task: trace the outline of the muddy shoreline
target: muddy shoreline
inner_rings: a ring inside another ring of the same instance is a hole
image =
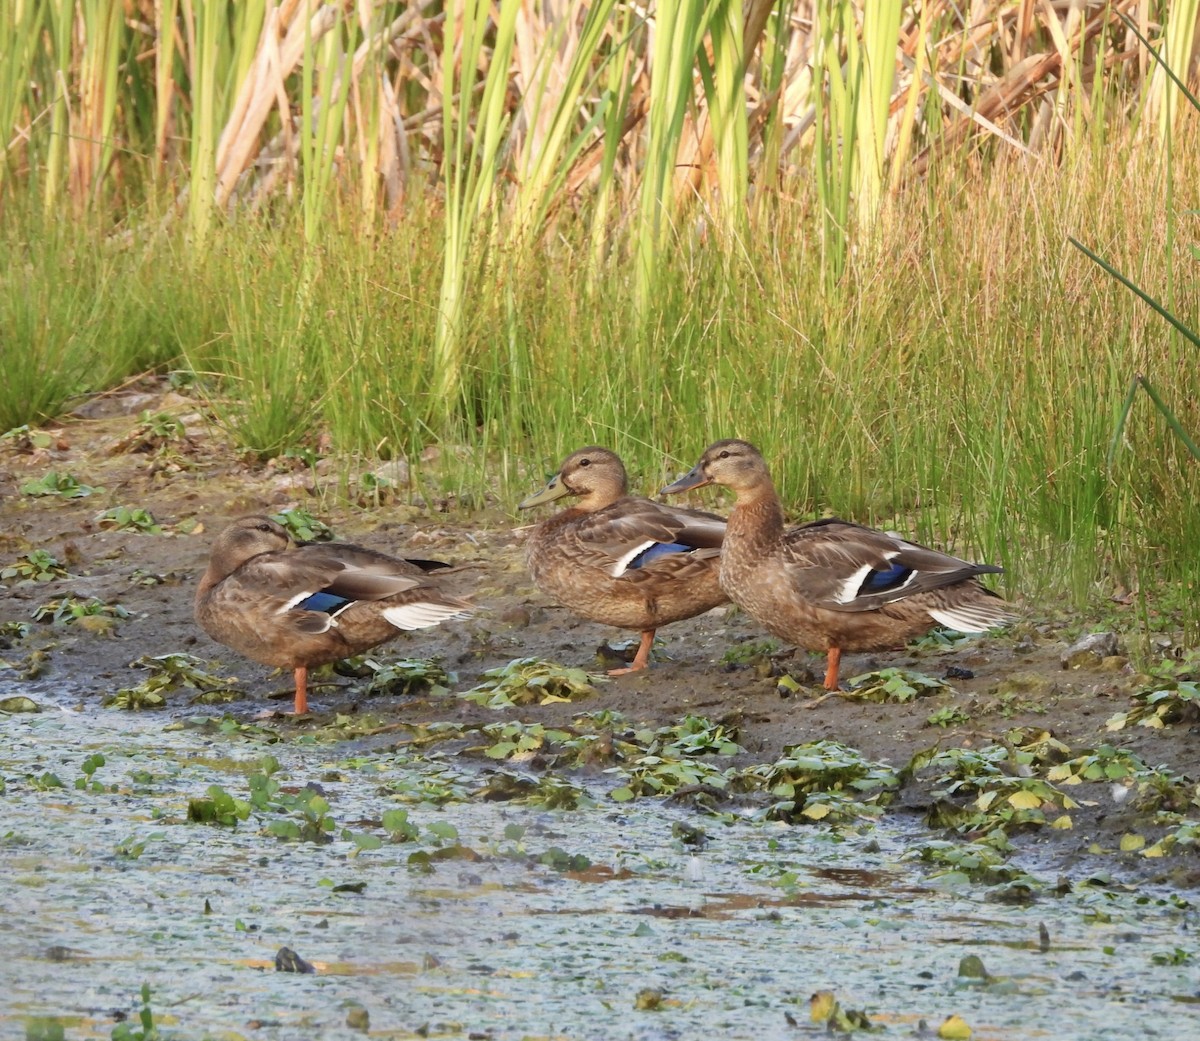
[[[243,660],[209,640],[192,622],[192,594],[214,532],[235,516],[302,506],[334,528],[339,538],[399,554],[447,559],[460,567],[452,583],[480,606],[472,620],[401,636],[376,657],[433,657],[455,675],[455,690],[471,688],[483,672],[527,655],[600,672],[596,650],[634,636],[576,619],[533,589],[524,566],[521,522],[511,504],[492,503],[467,515],[394,499],[369,508],[336,499],[336,479],[308,469],[251,465],[237,458],[201,420],[195,403],[151,382],[98,400],[87,411],[35,439],[11,438],[0,444],[0,566],[38,548],[52,553],[71,576],[29,583],[9,578],[0,600],[0,622],[27,622],[28,635],[3,638],[0,696],[27,695],[40,705],[103,714],[103,697],[142,678],[129,665],[141,655],[192,653],[241,681],[249,696],[206,711],[248,720],[289,703],[289,678]],[[1063,668],[1064,649],[1094,625],[1059,608],[1017,601],[1024,619],[1002,635],[881,655],[847,655],[842,677],[897,666],[935,677],[952,676],[950,690],[904,703],[875,703],[821,695],[818,660],[800,653],[740,654],[766,638],[753,621],[729,607],[662,629],[651,670],[607,681],[586,701],[493,710],[457,698],[363,696],[361,681],[337,676],[313,688],[311,717],[297,721],[280,714],[267,722],[287,737],[360,712],[392,722],[481,724],[513,719],[562,727],[581,712],[618,711],[633,725],[666,726],[691,713],[723,723],[744,749],[730,764],[770,761],[791,745],[820,740],[839,741],[899,770],[925,749],[979,749],[1043,730],[1073,754],[1110,745],[1180,775],[1195,774],[1195,718],[1157,729],[1133,726],[1111,733],[1104,724],[1148,681],[1119,656]],[[1153,843],[1166,827],[1119,785],[1080,785],[1070,827],[1014,828],[1012,843],[1047,873],[1081,878],[1101,874],[1191,888],[1200,882],[1200,860],[1182,845],[1160,860],[1121,848],[1122,837],[1134,831]],[[120,604],[129,616],[53,623],[31,620],[37,607],[68,596]],[[78,498],[21,494],[21,486],[52,471],[71,474],[100,491]],[[140,414],[146,409],[180,416],[188,437],[162,445],[138,436]],[[901,788],[893,811],[924,817],[937,797],[919,774]],[[120,506],[148,511],[165,534],[113,530],[100,515]],[[170,696],[164,719],[197,711],[182,690]],[[1175,633],[1157,635],[1164,657],[1183,653]],[[792,696],[782,696],[778,676],[786,672],[800,682]]]

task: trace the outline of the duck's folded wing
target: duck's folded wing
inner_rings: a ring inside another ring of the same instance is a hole
[[[724,522],[717,518],[662,506],[649,500],[624,499],[610,507],[582,518],[576,527],[577,557],[581,565],[599,568],[615,578],[660,561],[669,555],[684,554],[700,548],[717,550],[724,531]]]
[[[253,563],[242,569],[241,582],[249,588],[257,587],[266,595],[285,600],[294,605],[321,591],[347,600],[380,600],[414,588],[426,581],[420,569],[412,568],[415,574],[403,573],[394,566],[397,562],[385,557],[368,556],[357,562],[329,547],[303,547],[295,551],[276,555],[271,559]]]
[[[889,603],[920,593],[947,587],[985,573],[999,573],[1002,569],[992,565],[975,564],[909,542],[888,533],[836,520],[824,520],[788,531],[782,550],[782,564],[798,597],[822,608],[850,612],[876,610]]]

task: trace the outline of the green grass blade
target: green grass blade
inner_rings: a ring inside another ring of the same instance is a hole
[[[1102,268],[1134,293],[1165,319],[1192,343],[1200,348],[1200,337],[1182,321],[1177,318],[1157,301],[1083,244],[1072,236],[1068,236],[1068,241]]]
[[[1150,383],[1140,374],[1135,378],[1147,393],[1166,421],[1168,425],[1185,446],[1195,459],[1200,460],[1200,449],[1188,434],[1172,411]]]

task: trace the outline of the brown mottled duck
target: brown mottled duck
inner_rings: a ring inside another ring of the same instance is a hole
[[[939,624],[962,632],[981,632],[1012,620],[1010,605],[980,584],[977,575],[1002,572],[999,566],[969,562],[873,529],[834,518],[785,529],[782,507],[765,461],[754,446],[742,440],[721,440],[708,447],[696,467],[662,491],[670,495],[713,483],[729,487],[736,495],[722,547],[720,577],[725,593],[774,635],[808,650],[827,652],[826,690],[838,690],[841,653],[883,650],[899,646]]]
[[[195,620],[212,638],[255,661],[295,672],[295,713],[307,712],[307,669],[357,654],[397,636],[400,631],[427,627],[464,616],[472,604],[440,590],[429,570],[446,567],[441,563],[400,559],[359,546],[335,543],[294,543],[284,528],[267,516],[246,516],[225,527],[212,546],[209,564],[200,581],[195,600]]]
[[[522,510],[572,495],[579,501],[532,528],[527,545],[528,567],[539,590],[582,618],[641,633],[639,647],[629,667],[610,670],[608,675],[619,675],[647,668],[656,628],[695,616],[727,602],[719,581],[719,553],[726,522],[715,515],[628,496],[626,471],[620,457],[603,447],[588,446],[570,454],[544,489],[519,503]]]

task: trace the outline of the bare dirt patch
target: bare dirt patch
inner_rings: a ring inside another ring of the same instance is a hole
[[[227,706],[236,717],[251,718],[270,705],[287,709],[290,682],[212,642],[192,621],[192,597],[213,533],[237,515],[303,506],[333,526],[338,537],[401,555],[442,558],[462,567],[451,581],[480,606],[473,620],[402,636],[380,652],[383,657],[436,657],[457,674],[457,690],[473,686],[482,672],[527,655],[600,671],[596,649],[629,636],[573,617],[537,594],[523,565],[522,532],[511,504],[493,501],[467,515],[448,502],[409,502],[407,492],[378,506],[349,502],[336,474],[315,467],[250,463],[209,429],[195,403],[154,380],[95,400],[41,438],[0,441],[0,568],[37,549],[49,551],[64,565],[70,577],[34,582],[8,579],[0,595],[0,622],[28,622],[28,637],[0,639],[0,698],[25,693],[40,704],[102,714],[102,697],[140,680],[129,664],[139,656],[187,652],[243,679],[254,696]],[[774,759],[787,746],[820,739],[835,739],[900,768],[928,747],[979,747],[1005,741],[1017,726],[1045,730],[1075,753],[1111,744],[1180,775],[1195,775],[1196,721],[1188,719],[1160,729],[1132,726],[1111,734],[1104,725],[1146,682],[1130,664],[1114,660],[1066,670],[1060,661],[1067,644],[1090,627],[1087,620],[1037,604],[1019,604],[1027,619],[1002,636],[875,656],[847,656],[843,677],[890,665],[941,677],[950,671],[953,691],[898,705],[819,696],[820,661],[801,654],[729,664],[726,653],[765,636],[752,620],[729,608],[662,629],[652,669],[606,682],[589,701],[494,711],[457,699],[362,697],[362,683],[335,676],[313,690],[311,720],[278,720],[281,727],[313,727],[339,713],[368,712],[398,721],[519,719],[564,725],[581,711],[618,710],[632,721],[664,726],[692,713],[734,726],[748,762]],[[1028,829],[1016,839],[1074,873],[1105,871],[1195,885],[1196,858],[1185,854],[1154,861],[1116,852],[1122,835],[1135,830],[1152,839],[1163,830],[1136,799],[1119,800],[1103,785],[1082,786],[1070,830]],[[39,605],[69,596],[121,604],[131,615],[126,620],[62,624],[30,621]],[[21,488],[54,470],[104,490],[79,498],[22,495]],[[183,419],[188,438],[164,446],[137,434],[143,410],[164,411]],[[120,506],[148,510],[166,534],[143,534],[107,527],[103,511]],[[913,813],[927,810],[932,794],[919,780],[904,787],[900,802]],[[783,697],[776,677],[785,670],[803,682],[795,696]],[[931,725],[930,714],[955,708],[963,719],[948,726]],[[1171,633],[1164,633],[1164,654],[1182,652]],[[181,692],[169,711],[195,712]]]

